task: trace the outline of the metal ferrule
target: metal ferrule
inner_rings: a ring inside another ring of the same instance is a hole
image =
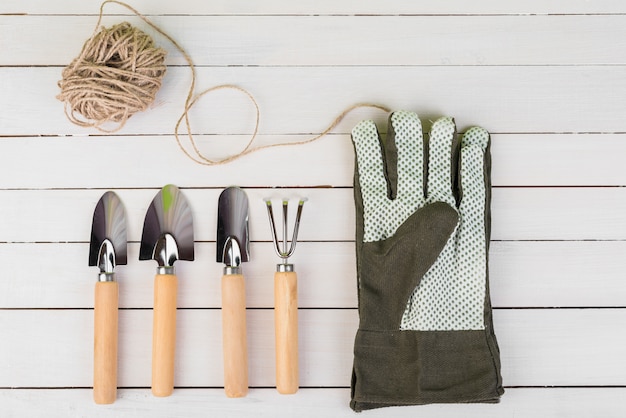
[[[282,263],[276,265],[276,271],[279,272],[293,272],[294,270],[294,264],[286,264]]]
[[[241,274],[241,267],[239,266],[225,266],[223,270],[223,274],[226,275],[236,275]]]
[[[157,274],[160,275],[173,275],[175,274],[175,270],[174,266],[161,266],[157,267]]]
[[[100,272],[98,276],[98,281],[101,282],[111,282],[115,281],[115,273],[104,272]]]

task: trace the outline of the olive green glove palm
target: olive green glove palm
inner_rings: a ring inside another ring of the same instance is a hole
[[[453,119],[444,117],[434,122],[428,141],[424,141],[420,119],[413,112],[397,111],[390,116],[388,136],[383,145],[373,121],[363,121],[353,129],[352,136],[356,151],[355,196],[357,219],[357,235],[356,240],[360,322],[355,341],[351,407],[356,411],[387,406],[448,402],[496,402],[502,393],[499,352],[493,329],[489,296],[487,265],[490,228],[490,168],[489,135],[483,128],[470,128],[461,140],[457,139]]]

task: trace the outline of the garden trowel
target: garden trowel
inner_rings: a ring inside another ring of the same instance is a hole
[[[242,397],[246,395],[248,390],[248,368],[247,349],[245,285],[244,278],[241,268],[241,263],[249,260],[248,209],[248,198],[244,191],[237,187],[228,187],[221,193],[218,203],[217,236],[217,261],[225,264],[221,285],[222,289],[222,320],[225,392],[228,397]]]
[[[127,242],[126,219],[124,208],[118,196],[113,192],[109,191],[102,196],[95,207],[92,225],[89,255],[89,266],[98,266],[100,270],[95,288],[94,315],[94,387],[93,396],[96,404],[109,404],[114,402],[116,398],[117,380],[118,305],[119,290],[114,271],[116,265],[123,265],[127,263]]]
[[[152,394],[159,397],[168,396],[173,392],[174,382],[175,338],[176,334],[177,280],[173,263],[178,260],[194,260],[194,239],[192,213],[187,201],[178,188],[173,185],[167,185],[158,192],[148,209],[146,214],[140,248],[139,260],[156,260],[158,265],[154,288],[153,327],[152,366]]]

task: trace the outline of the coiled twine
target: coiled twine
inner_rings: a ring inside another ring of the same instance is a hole
[[[65,103],[65,112],[70,121],[80,126],[94,127],[103,132],[114,132],[122,128],[129,117],[137,112],[145,110],[152,104],[159,89],[166,71],[165,61],[166,51],[155,46],[153,39],[147,34],[126,22],[107,28],[103,28],[86,41],[81,52],[62,73],[62,79],[58,84],[61,90],[57,98]],[[113,128],[104,128],[109,123],[118,124]]]
[[[257,151],[275,147],[303,145],[317,140],[329,134],[351,111],[361,108],[373,108],[389,113],[390,109],[378,104],[358,103],[347,108],[321,133],[311,138],[299,141],[273,144],[253,147],[253,143],[258,133],[260,116],[259,106],[253,95],[241,86],[222,84],[195,93],[196,69],[190,56],[171,36],[128,4],[118,0],[106,0],[101,3],[99,17],[92,37],[86,41],[80,54],[63,72],[63,78],[58,84],[62,92],[56,97],[65,103],[65,114],[71,122],[84,127],[93,127],[108,134],[120,130],[134,113],[145,110],[153,103],[166,70],[164,63],[166,51],[155,47],[152,38],[125,21],[108,29],[103,28],[98,32],[105,4],[113,3],[128,9],[155,31],[169,41],[182,55],[188,64],[191,72],[191,83],[184,103],[183,110],[174,128],[174,135],[177,145],[186,156],[198,164],[209,166],[226,164]],[[256,113],[255,128],[244,148],[235,154],[222,158],[209,158],[202,153],[192,134],[189,118],[189,111],[203,96],[220,89],[229,89],[241,92],[248,97],[254,106]],[[117,127],[109,129],[102,126],[108,123],[117,123]],[[182,141],[185,134],[192,149]]]

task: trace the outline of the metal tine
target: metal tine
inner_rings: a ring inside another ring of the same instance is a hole
[[[267,198],[265,200],[272,234],[272,238],[275,245],[275,250],[278,256],[286,263],[288,258],[292,256],[295,251],[301,216],[304,204],[307,200],[307,198],[300,199],[299,202],[291,242],[288,248],[288,199],[283,199],[282,203],[283,213],[283,224],[282,251],[281,249],[275,225],[271,199]]]

